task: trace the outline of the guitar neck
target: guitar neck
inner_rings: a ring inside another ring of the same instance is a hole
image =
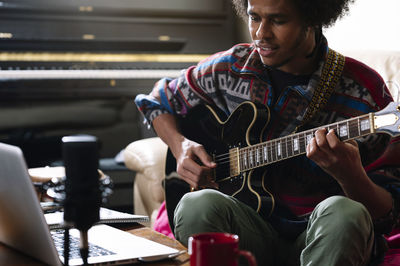
[[[280,138],[241,148],[233,149],[230,152],[231,158],[238,158],[237,163],[239,167],[235,167],[233,172],[231,171],[232,175],[238,174],[245,171],[264,166],[283,160],[307,153],[306,152],[306,147],[314,136],[316,129],[325,128],[328,130],[334,129],[340,140],[344,141],[357,138],[363,136],[368,135],[375,132],[373,121],[373,113],[365,115],[338,122],[322,127],[316,128],[282,137]],[[232,155],[236,153],[236,157]]]

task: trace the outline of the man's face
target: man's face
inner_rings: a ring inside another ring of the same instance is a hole
[[[314,46],[314,32],[305,27],[298,13],[289,0],[248,0],[248,9],[247,11],[249,18],[248,26],[252,39],[256,46],[262,60],[263,64],[280,69],[289,73],[298,74],[300,68],[301,73],[301,64],[304,63],[305,58],[312,50]]]

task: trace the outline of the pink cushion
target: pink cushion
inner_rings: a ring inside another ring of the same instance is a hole
[[[389,248],[395,248],[400,249],[400,228],[396,228],[391,232],[390,236],[388,236],[386,237],[388,244]]]
[[[153,227],[154,230],[168,236],[172,238],[175,238],[171,230],[168,222],[168,218],[166,208],[165,202],[164,200],[160,207],[156,218]]]
[[[381,266],[399,266],[400,264],[400,249],[389,249],[386,254],[384,260],[384,262],[379,265]]]

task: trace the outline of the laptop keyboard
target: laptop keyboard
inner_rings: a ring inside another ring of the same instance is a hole
[[[60,229],[58,230],[52,230],[51,233],[54,242],[59,255],[62,256],[64,255],[64,230]],[[70,235],[70,243],[69,258],[72,259],[76,259],[81,258],[79,247],[80,240],[76,237]],[[92,244],[89,243],[89,257],[94,257],[110,255],[115,255],[116,253],[96,245]]]

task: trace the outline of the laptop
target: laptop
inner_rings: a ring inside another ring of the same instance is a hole
[[[11,145],[0,143],[0,241],[9,246],[50,265],[63,265],[64,260],[62,250],[58,252],[53,238],[60,238],[60,232],[63,237],[63,232],[50,231],[47,224],[28,171],[21,149]],[[110,264],[124,264],[133,263],[147,257],[169,257],[179,253],[178,250],[106,225],[95,225],[88,231],[89,247],[89,254],[88,263],[105,265]],[[83,262],[79,255],[74,258],[70,254],[69,265],[81,265]],[[79,231],[71,228],[70,233],[71,244],[73,239],[79,239]],[[101,255],[95,256],[93,249],[99,248]],[[69,248],[72,255],[74,247],[72,243]]]

